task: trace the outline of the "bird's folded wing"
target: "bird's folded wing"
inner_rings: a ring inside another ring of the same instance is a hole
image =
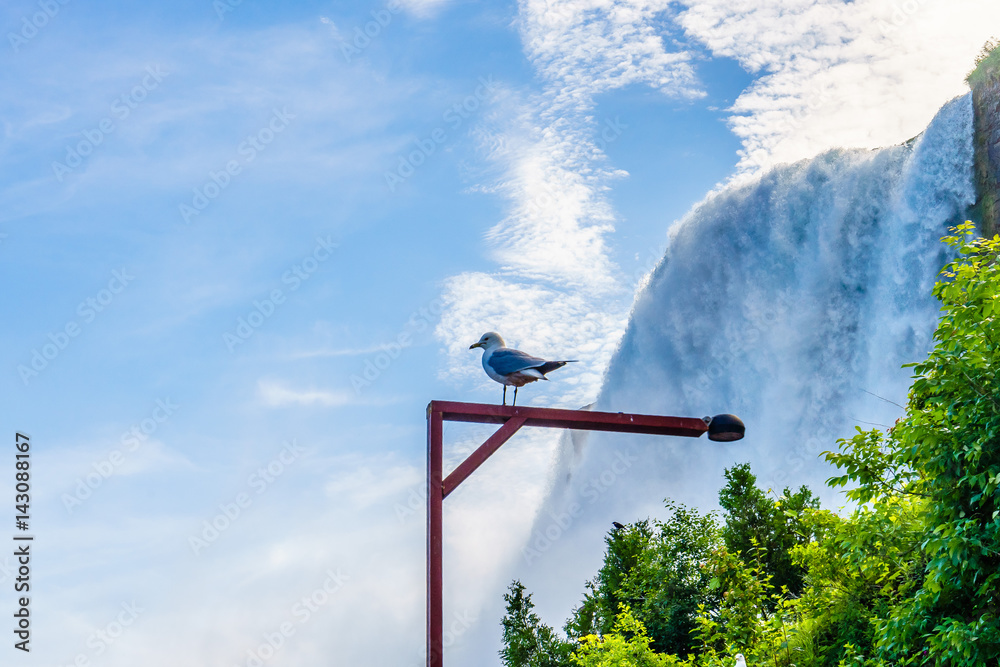
[[[507,375],[531,368],[538,368],[550,362],[527,354],[518,350],[510,349],[503,349],[493,352],[488,363],[495,372],[501,375]]]

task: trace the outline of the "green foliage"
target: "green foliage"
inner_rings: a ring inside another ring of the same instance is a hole
[[[573,610],[572,615],[565,625],[564,630],[569,638],[578,640],[587,635],[599,634],[604,626],[602,616],[602,610],[605,603],[599,599],[594,580],[585,583],[587,591],[581,604]]]
[[[1000,40],[994,39],[987,40],[976,59],[975,64],[978,66],[989,58],[1000,46]]]
[[[884,624],[883,653],[892,657],[927,650],[937,664],[983,665],[1000,661],[1000,450],[1000,353],[997,317],[1000,313],[1000,238],[975,239],[971,222],[944,240],[960,253],[960,258],[946,267],[933,292],[941,301],[943,316],[935,335],[936,347],[925,362],[916,365],[907,416],[893,427],[888,438],[901,466],[919,473],[903,490],[925,498],[924,537],[921,547],[929,561],[922,588]]]
[[[818,507],[818,500],[805,485],[793,494],[787,487],[779,500],[774,500],[756,486],[756,477],[752,474],[749,464],[743,463],[726,470],[725,475],[728,483],[719,493],[720,504],[725,511],[725,527],[722,532],[728,551],[742,554],[746,558],[758,558],[764,571],[770,577],[772,587],[779,591],[784,587],[791,595],[799,595],[802,589],[804,570],[792,562],[790,552],[794,546],[808,543],[810,538],[809,528],[802,522],[803,510]]]
[[[982,48],[975,61],[975,67],[966,78],[970,85],[974,85],[982,78],[986,76],[989,70],[995,70],[1000,64],[1000,41],[994,38],[987,41]]]
[[[514,580],[503,598],[507,604],[506,613],[502,620],[504,648],[500,652],[501,661],[505,667],[567,667],[569,663],[572,646],[558,637],[551,627],[542,624],[538,616],[532,611],[534,607],[530,594],[525,595],[525,588],[520,581]]]
[[[622,604],[632,604],[626,583],[633,571],[639,564],[644,552],[649,548],[652,532],[648,521],[640,521],[622,528],[611,531],[605,539],[607,547],[604,564],[594,582],[596,606],[597,634],[605,634],[611,632]]]
[[[831,480],[832,484],[856,483],[848,496],[871,507],[883,529],[898,527],[894,535],[905,559],[894,567],[882,562],[882,577],[891,584],[898,584],[896,605],[872,620],[876,630],[872,658],[898,664],[971,665],[996,664],[1000,659],[1000,426],[1000,385],[996,375],[1000,358],[996,317],[1000,314],[1000,238],[975,239],[973,223],[965,223],[943,240],[958,252],[958,258],[945,268],[933,291],[942,303],[942,318],[935,334],[936,346],[925,362],[913,365],[915,374],[906,415],[885,434],[872,430],[840,443],[841,453],[826,456],[848,474]],[[848,553],[878,554],[876,547],[885,544],[872,533],[862,533],[843,545]]]
[[[700,644],[699,654],[704,664],[718,664],[723,661],[723,656],[733,656],[741,651],[751,663],[763,660],[770,661],[782,645],[783,630],[779,615],[772,614],[767,610],[780,608],[782,598],[772,592],[771,576],[764,572],[760,560],[755,558],[749,562],[723,548],[715,551],[705,569],[712,575],[710,586],[722,591],[720,603],[716,608],[701,607],[696,634]]]
[[[649,632],[652,639],[652,646],[659,652],[686,655],[694,649],[693,635],[700,606],[717,604],[719,593],[709,587],[710,575],[703,567],[721,541],[720,527],[714,514],[702,515],[695,510],[667,500],[666,505],[671,517],[665,521],[653,521],[654,530],[635,566],[623,583],[622,594]]]
[[[575,650],[538,621],[519,582],[512,586],[504,626],[504,664],[600,667],[635,666],[732,667],[737,652],[746,656],[749,667],[897,667],[919,665],[968,667],[1000,664],[1000,377],[1000,238],[976,239],[968,222],[945,239],[958,258],[947,266],[933,291],[943,305],[934,349],[925,361],[912,365],[914,376],[905,415],[888,431],[861,431],[824,457],[841,471],[827,482],[832,488],[843,487],[854,509],[842,514],[820,509],[812,493],[804,487],[773,500],[759,488],[747,463],[725,470],[726,484],[720,492],[721,518],[667,502],[670,516],[666,521],[642,521],[609,533],[604,564],[565,629],[577,642]]]
[[[702,515],[693,509],[666,501],[671,517],[665,521],[643,520],[612,531],[606,538],[607,549],[603,566],[593,581],[587,583],[588,592],[565,626],[568,637],[579,639],[590,634],[604,636],[612,633],[623,605],[629,606],[636,618],[648,629],[653,647],[657,652],[686,654],[695,646],[692,634],[700,605],[712,602],[719,595],[708,588],[708,576],[702,568],[711,550],[718,547],[721,541],[718,523],[714,515]]]
[[[875,626],[897,602],[913,591],[922,578],[924,562],[919,551],[920,529],[919,517],[920,503],[913,500],[890,497],[885,500],[860,508],[845,518],[821,509],[810,512],[808,518],[816,538],[813,542],[793,548],[792,557],[806,569],[806,588],[795,606],[799,621],[795,633],[799,639],[798,648],[813,655],[812,664],[832,667],[854,655],[871,654],[876,640]]]
[[[572,657],[572,664],[581,667],[670,667],[684,664],[674,656],[656,653],[650,646],[651,640],[641,622],[635,618],[628,607],[623,605],[621,611],[615,621],[610,633],[602,637],[595,635],[587,635],[581,639],[581,643]]]

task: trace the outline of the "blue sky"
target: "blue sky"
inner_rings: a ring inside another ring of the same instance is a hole
[[[837,145],[871,147],[897,143],[918,134],[942,104],[964,90],[963,77],[1000,16],[993,2],[775,0],[771,2],[566,0],[481,3],[449,0],[362,3],[76,2],[14,0],[0,8],[5,38],[0,48],[0,297],[9,325],[0,330],[4,431],[29,433],[33,444],[32,528],[37,537],[34,653],[27,659],[4,646],[4,664],[70,664],[78,655],[102,665],[243,664],[275,628],[295,629],[267,664],[319,665],[334,649],[347,663],[418,664],[422,644],[424,407],[431,398],[499,402],[501,389],[484,376],[471,344],[487,329],[536,354],[581,359],[545,386],[530,386],[519,396],[524,403],[576,407],[594,399],[641,279],[662,255],[669,227],[715,187]],[[496,469],[452,512],[459,613],[470,617],[502,586],[505,565],[543,495],[552,442],[536,437],[521,460]],[[134,601],[144,610],[112,644],[92,639]],[[449,430],[452,460],[484,434],[480,428]],[[321,589],[330,597],[304,620],[294,603]],[[226,529],[200,549],[206,524],[234,508]],[[503,506],[488,527],[479,525],[477,511]]]

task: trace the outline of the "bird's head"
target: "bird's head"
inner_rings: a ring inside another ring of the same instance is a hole
[[[747,667],[743,654],[738,653],[735,657],[736,662],[734,667]]]
[[[505,343],[502,337],[497,332],[490,332],[483,334],[479,341],[471,345],[469,349],[479,348],[488,349],[496,347],[504,347]]]

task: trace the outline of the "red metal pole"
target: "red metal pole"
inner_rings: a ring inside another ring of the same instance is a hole
[[[443,623],[442,510],[443,500],[523,426],[675,436],[699,437],[710,429],[704,419],[576,410],[490,405],[432,400],[427,409],[428,428],[427,561],[427,667],[443,667]],[[443,479],[443,421],[501,424],[500,428],[447,477]]]
[[[692,418],[560,409],[519,406],[506,406],[440,401],[432,401],[429,408],[440,413],[444,421],[503,424],[515,417],[524,417],[524,426],[630,433],[698,437],[708,432],[708,424],[702,419]]]
[[[427,512],[428,528],[427,559],[427,634],[426,661],[427,667],[443,667],[443,582],[442,559],[442,504],[443,500],[442,483],[442,458],[443,444],[442,413],[434,409],[433,405],[429,405],[427,414],[428,422],[428,475]]]

